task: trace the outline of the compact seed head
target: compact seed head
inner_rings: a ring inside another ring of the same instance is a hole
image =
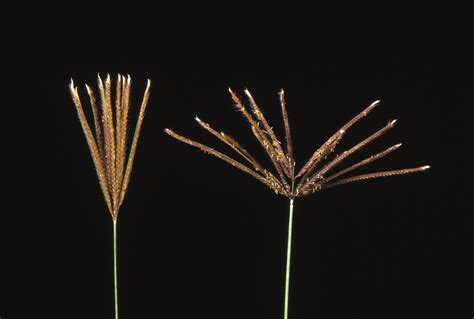
[[[130,76],[125,77],[119,74],[115,91],[115,99],[112,98],[112,86],[110,74],[106,75],[105,84],[98,73],[98,81],[100,100],[100,108],[98,107],[94,92],[87,84],[85,86],[90,99],[94,122],[94,130],[91,129],[84,113],[78,92],[72,79],[69,86],[74,104],[91,153],[104,197],[108,208],[114,222],[117,220],[119,209],[124,199],[131,175],[135,153],[148,100],[151,81],[148,80],[131,144],[127,158],[127,142],[128,120],[129,102],[131,87],[131,80]]]

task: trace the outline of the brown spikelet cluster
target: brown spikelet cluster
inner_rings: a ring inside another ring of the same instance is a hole
[[[427,170],[430,166],[424,166],[413,168],[385,171],[350,177],[339,178],[348,173],[385,156],[399,148],[401,144],[394,145],[385,150],[344,169],[336,173],[329,173],[346,159],[380,137],[393,128],[396,120],[391,121],[385,126],[348,150],[341,153],[327,163],[323,163],[327,156],[333,152],[337,144],[341,141],[347,130],[364,117],[378,105],[381,101],[376,101],[368,106],[360,113],[348,122],[329,138],[323,145],[316,149],[312,156],[300,170],[296,173],[290,129],[285,100],[284,91],[280,90],[279,97],[285,132],[285,147],[283,147],[252,96],[248,90],[244,90],[249,103],[250,112],[236,94],[229,88],[230,95],[236,107],[242,114],[249,124],[254,135],[265,151],[272,162],[277,176],[265,169],[236,141],[225,133],[216,131],[208,124],[196,117],[196,121],[206,130],[237,152],[250,166],[245,165],[211,148],[184,137],[169,129],[165,129],[166,133],[182,142],[198,148],[221,159],[251,175],[278,193],[292,199],[305,196],[330,187],[363,180],[412,173]]]
[[[130,179],[138,140],[149,96],[150,80],[148,80],[141,107],[127,159],[127,135],[130,104],[131,80],[130,76],[118,75],[114,95],[112,95],[112,84],[109,74],[105,81],[98,75],[98,81],[100,104],[100,110],[93,89],[86,85],[92,110],[94,125],[94,132],[92,131],[86,118],[78,92],[72,79],[70,85],[71,95],[78,114],[79,119],[88,144],[107,206],[114,222],[117,221],[119,209],[124,199]]]

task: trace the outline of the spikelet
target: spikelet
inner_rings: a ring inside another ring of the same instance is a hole
[[[328,177],[324,178],[326,183],[338,177],[346,174],[361,167],[377,160],[383,157],[384,157],[397,149],[403,144],[400,143],[390,147],[383,151],[371,156],[370,157],[365,159],[338,172]]]
[[[394,120],[389,122],[386,126],[376,132],[350,149],[340,154],[335,158],[326,164],[313,175],[308,180],[313,182],[317,179],[323,178],[325,174],[331,170],[353,154],[362,149],[386,133],[386,132],[394,127],[396,120]]]
[[[266,176],[263,176],[237,161],[207,146],[184,137],[176,133],[169,129],[163,130],[169,135],[182,142],[192,146],[198,148],[204,152],[204,153],[213,155],[218,158],[241,170],[242,171],[247,173],[274,190],[277,194],[286,194],[278,180],[275,178],[271,179]],[[271,174],[268,175],[271,176]]]
[[[234,92],[229,88],[229,91],[237,109],[240,111],[250,124],[252,131],[261,145],[262,145],[273,164],[279,175],[281,180],[284,181],[283,173],[280,161],[281,157],[270,140],[267,133],[262,130],[259,125],[258,121],[256,121],[246,109],[243,104]]]
[[[291,179],[294,179],[294,175],[295,163],[293,155],[293,149],[289,121],[286,108],[286,103],[284,95],[284,90],[282,89],[279,94],[280,103],[282,116],[285,130],[286,151],[286,155],[289,167],[289,176],[287,176]]]
[[[303,175],[308,176],[313,168],[330,153],[334,151],[335,147],[340,141],[348,129],[352,126],[362,118],[364,117],[381,102],[378,100],[368,106],[367,108],[352,119],[341,128],[332,136],[319,148],[315,152],[312,156],[308,161],[298,173],[295,177],[299,177]]]
[[[419,172],[422,172],[429,169],[431,167],[427,165],[427,166],[418,167],[414,168],[403,169],[387,171],[372,173],[350,177],[338,180],[337,181],[325,184],[324,188],[327,188],[354,182],[359,181],[377,178],[387,177],[391,176],[402,175]]]
[[[145,114],[146,108],[148,102],[149,96],[149,90],[151,83],[148,79],[146,89],[144,95],[139,114],[133,138],[128,160],[124,178],[123,181],[121,193],[120,198],[120,204],[123,202],[127,188],[129,183],[136,151],[141,129]]]

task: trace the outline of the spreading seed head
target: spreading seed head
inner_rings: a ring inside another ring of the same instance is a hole
[[[397,120],[388,121],[388,124],[348,150],[341,153],[331,160],[324,164],[325,159],[333,152],[350,127],[369,114],[374,108],[380,104],[380,100],[376,100],[334,133],[322,146],[317,149],[303,167],[295,174],[295,162],[293,156],[293,150],[285,98],[285,93],[283,89],[279,92],[280,103],[285,133],[285,150],[248,89],[244,89],[244,93],[247,97],[251,112],[230,87],[229,92],[236,108],[240,111],[250,126],[254,135],[265,151],[273,165],[277,174],[275,176],[265,169],[234,139],[222,132],[217,131],[196,116],[196,120],[199,125],[230,147],[252,166],[248,167],[233,159],[209,147],[177,134],[168,129],[164,129],[166,133],[180,141],[200,149],[223,160],[254,177],[278,193],[292,199],[305,196],[327,188],[348,183],[370,179],[391,176],[408,174],[428,170],[429,166],[372,173],[344,178],[339,177],[388,155],[400,147],[401,143],[397,144],[329,176],[327,174],[352,155],[376,140],[394,127]]]

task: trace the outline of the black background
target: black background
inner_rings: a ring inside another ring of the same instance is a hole
[[[176,21],[163,27],[150,23],[151,34],[142,38],[143,27],[118,37],[113,23],[106,31],[80,30],[82,21],[61,22],[58,27],[77,26],[65,37],[46,36],[32,62],[43,69],[34,76],[40,95],[25,94],[18,100],[31,108],[54,111],[53,138],[40,141],[41,129],[31,137],[32,156],[46,160],[45,175],[27,186],[14,184],[15,212],[0,213],[2,259],[0,269],[0,318],[27,318],[33,314],[43,318],[113,318],[112,226],[68,90],[70,78],[74,79],[87,106],[84,83],[95,85],[97,73],[129,74],[133,77],[132,114],[136,114],[147,77],[152,80],[151,96],[138,148],[131,184],[119,217],[119,273],[121,318],[282,318],[288,202],[245,174],[212,157],[168,137],[162,130],[166,127],[232,155],[230,151],[194,123],[195,115],[234,137],[270,169],[270,164],[241,115],[233,107],[226,88],[230,86],[242,95],[244,87],[250,90],[280,137],[282,132],[277,92],[285,88],[297,165],[302,165],[321,143],[373,100],[381,99],[383,104],[349,131],[336,153],[353,145],[395,118],[399,120],[394,130],[353,158],[351,163],[401,141],[404,144],[397,152],[367,167],[363,172],[429,165],[433,168],[425,173],[341,186],[295,201],[295,213],[290,318],[461,318],[470,316],[468,241],[471,191],[465,178],[468,118],[463,112],[472,106],[472,56],[470,26],[465,18],[442,8],[352,8],[323,10],[296,25],[274,15],[269,22],[225,19],[199,31],[194,22],[178,32]]]

